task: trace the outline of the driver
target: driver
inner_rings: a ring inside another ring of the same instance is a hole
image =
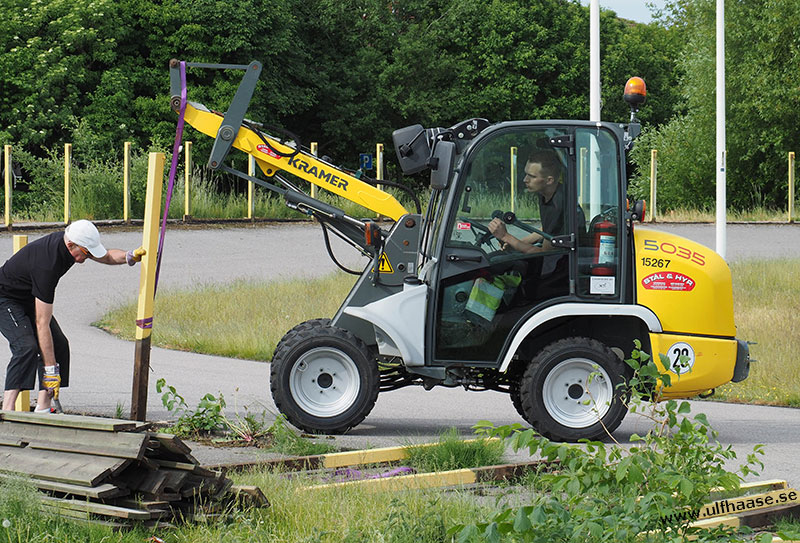
[[[564,192],[562,180],[563,167],[555,152],[547,150],[537,150],[530,153],[526,162],[524,183],[527,191],[537,194],[543,231],[552,236],[563,234],[565,225],[564,214]],[[523,253],[531,253],[549,250],[553,248],[551,242],[535,232],[520,239],[507,232],[505,224],[500,218],[494,218],[488,225],[489,230],[503,245],[504,250],[510,248]]]

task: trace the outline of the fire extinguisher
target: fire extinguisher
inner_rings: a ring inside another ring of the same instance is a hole
[[[616,225],[604,217],[602,220],[594,225],[594,261],[591,267],[591,275],[610,276],[615,274],[616,258],[616,243],[617,229]]]

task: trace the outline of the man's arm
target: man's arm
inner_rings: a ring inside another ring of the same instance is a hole
[[[108,249],[105,255],[101,258],[89,257],[93,260],[108,265],[118,265],[126,263],[130,265],[140,261],[142,256],[147,252],[142,247],[131,251],[125,251],[117,249]]]
[[[55,366],[56,362],[50,324],[53,314],[53,304],[44,302],[36,297],[35,302],[36,324],[38,342],[42,357],[43,366]]]
[[[550,248],[552,244],[547,240],[543,240],[542,247],[532,244],[542,238],[538,234],[532,233],[521,240],[510,234],[507,230],[504,223],[497,217],[489,223],[488,228],[493,235],[507,247],[523,253],[530,253],[539,252]],[[527,241],[531,239],[534,241]]]

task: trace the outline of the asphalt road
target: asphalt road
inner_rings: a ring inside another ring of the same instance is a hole
[[[72,386],[61,393],[65,409],[112,416],[119,405],[127,413],[130,408],[134,354],[134,344],[117,339],[90,325],[110,308],[137,297],[140,268],[110,267],[88,262],[71,270],[59,283],[54,312],[72,345]],[[327,256],[318,227],[293,224],[223,228],[215,227],[168,229],[159,288],[183,288],[206,283],[222,283],[241,278],[269,279],[318,276],[336,269]],[[361,425],[335,440],[342,447],[357,448],[394,445],[436,439],[446,427],[454,426],[466,434],[477,420],[490,420],[496,424],[523,423],[506,395],[491,392],[468,393],[458,389],[436,389],[427,392],[419,388],[408,388],[381,395],[373,411]],[[163,376],[193,407],[205,393],[223,393],[230,407],[277,413],[270,397],[267,366],[262,363],[153,348],[152,353],[147,419],[158,420],[169,417],[155,389],[155,381]],[[800,439],[800,410],[757,406],[747,406],[706,401],[693,403],[693,411],[706,413],[721,442],[732,445],[742,460],[755,444],[766,443],[766,467],[760,478],[781,478],[800,485],[800,469],[796,462]],[[800,257],[800,227],[784,225],[728,225],[728,260]],[[110,227],[101,233],[106,247],[133,248],[141,244],[141,231]],[[714,247],[715,233],[713,225],[659,225],[664,229]],[[256,450],[240,449],[223,453],[203,450],[197,457],[207,462],[234,461],[262,454]],[[615,438],[626,443],[632,433],[644,433],[648,427],[642,418],[630,414],[615,434]],[[353,250],[337,242],[337,253],[351,266],[360,261]],[[11,255],[11,233],[0,234],[0,255]],[[242,326],[259,326],[259,315],[242,315]],[[9,355],[6,343],[0,341],[0,359],[7,360]],[[0,378],[4,379],[6,363],[0,364]],[[29,232],[30,241],[43,232]]]

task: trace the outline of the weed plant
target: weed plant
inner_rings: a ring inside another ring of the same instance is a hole
[[[444,471],[502,464],[505,446],[501,440],[489,440],[484,438],[466,441],[461,438],[456,428],[450,428],[441,435],[435,445],[427,446],[420,446],[410,445],[406,447],[407,459],[403,462],[423,472]]]

